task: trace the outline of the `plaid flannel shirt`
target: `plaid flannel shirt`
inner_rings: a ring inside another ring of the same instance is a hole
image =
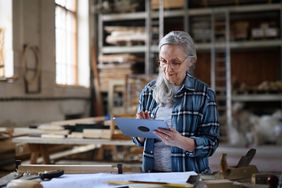
[[[172,114],[172,123],[178,132],[182,134],[183,136],[192,138],[195,142],[195,150],[192,152],[186,151],[177,147],[171,147],[171,155],[172,171],[175,172],[194,171],[198,173],[206,173],[210,172],[208,161],[208,157],[212,155],[218,146],[219,142],[219,130],[218,113],[214,93],[207,85],[193,77],[187,73],[184,83],[174,96],[174,100]],[[149,111],[151,118],[155,119],[158,105],[153,98],[153,91],[156,81],[154,80],[147,84],[141,92],[139,100],[138,112],[145,111]],[[144,172],[149,172],[153,170],[154,162],[154,145],[155,139],[145,139],[144,143],[140,143],[137,138],[133,138],[133,140],[136,145],[144,147],[142,168]]]

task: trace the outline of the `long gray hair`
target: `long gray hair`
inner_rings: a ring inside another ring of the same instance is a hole
[[[181,31],[171,31],[162,38],[159,43],[159,51],[163,45],[172,44],[178,45],[182,47],[184,51],[187,55],[188,61],[189,61],[193,64],[192,68],[194,65],[197,59],[196,49],[192,38],[187,32]],[[162,106],[168,105],[171,106],[173,101],[173,94],[175,93],[174,89],[174,85],[169,82],[165,77],[163,70],[160,68],[158,77],[156,81],[156,85],[153,92],[153,97],[156,101],[156,102]]]

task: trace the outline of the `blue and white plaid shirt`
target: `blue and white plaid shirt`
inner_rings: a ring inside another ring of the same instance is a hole
[[[175,172],[194,171],[198,173],[206,173],[210,171],[208,161],[208,157],[212,155],[218,146],[219,142],[219,130],[218,113],[214,93],[207,85],[188,74],[187,73],[184,83],[175,95],[172,110],[172,123],[178,132],[184,136],[189,137],[194,139],[196,148],[193,152],[186,151],[177,147],[172,147],[171,152],[172,171]],[[158,105],[153,98],[153,91],[156,81],[154,80],[147,84],[141,92],[139,101],[138,112],[145,111],[150,112],[151,118],[155,118],[158,107]],[[143,163],[142,167],[144,172],[150,172],[154,166],[154,145],[155,139],[145,139],[145,143],[141,144],[137,138],[133,138],[133,141],[139,146],[144,146],[143,157]]]

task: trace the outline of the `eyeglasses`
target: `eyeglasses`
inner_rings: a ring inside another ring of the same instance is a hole
[[[166,60],[162,58],[158,60],[159,63],[162,68],[167,68],[168,66],[168,65],[174,70],[176,70],[180,68],[183,63],[184,63],[188,56],[184,58],[185,59],[181,61],[177,59],[173,59],[170,63]]]

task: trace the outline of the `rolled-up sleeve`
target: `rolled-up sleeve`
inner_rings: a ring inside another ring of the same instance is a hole
[[[206,96],[207,95],[204,101],[203,108],[202,113],[203,111],[203,115],[201,119],[201,122],[197,130],[197,134],[196,135],[191,137],[195,142],[195,149],[193,152],[189,152],[189,156],[192,157],[200,157],[211,156],[219,145],[219,127],[218,114],[217,107],[215,99],[215,95],[213,91],[209,89],[208,88]]]

